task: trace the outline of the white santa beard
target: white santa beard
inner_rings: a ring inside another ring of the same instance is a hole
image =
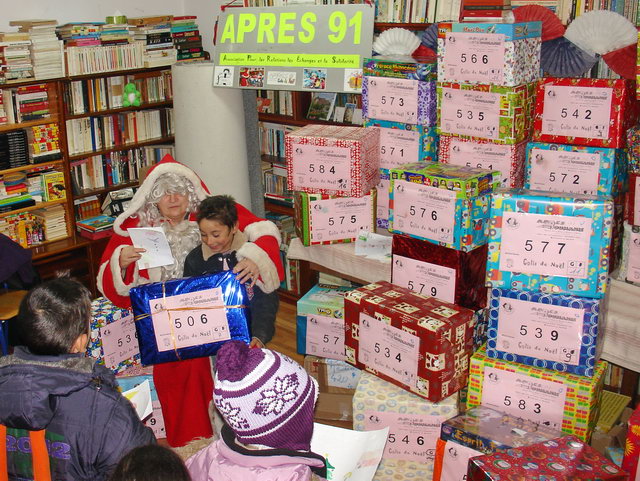
[[[162,271],[161,280],[164,281],[183,277],[185,259],[189,252],[202,243],[198,225],[195,221],[185,220],[174,226],[168,222],[164,222],[162,226],[165,233],[175,261],[173,265],[162,267]]]

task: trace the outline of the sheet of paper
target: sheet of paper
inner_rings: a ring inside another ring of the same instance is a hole
[[[371,481],[380,463],[388,435],[389,428],[371,431],[354,431],[321,424],[314,423],[314,431],[311,443],[311,450],[327,458],[328,479],[335,481]]]
[[[151,398],[150,382],[148,379],[131,389],[122,393],[124,397],[130,401],[133,405],[139,418],[143,420],[152,414],[153,408]]]
[[[142,254],[142,258],[137,261],[139,269],[146,269],[174,264],[174,259],[165,234],[161,227],[143,227],[141,228],[129,228],[128,232],[132,240],[133,244],[136,248],[143,248],[147,250]]]
[[[376,258],[383,258],[391,256],[392,236],[387,236],[362,230],[356,239],[355,248],[355,254],[358,255]]]

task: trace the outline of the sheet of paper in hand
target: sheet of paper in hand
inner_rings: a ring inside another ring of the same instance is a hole
[[[146,249],[146,252],[142,253],[142,258],[137,261],[139,269],[146,269],[174,264],[174,260],[166,235],[161,227],[145,227],[141,228],[129,228],[128,232],[132,240],[134,247]]]

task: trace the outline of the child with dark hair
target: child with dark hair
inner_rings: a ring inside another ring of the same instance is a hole
[[[74,280],[61,278],[42,283],[27,294],[20,305],[17,326],[23,346],[17,346],[12,356],[0,357],[0,440],[7,442],[0,444],[0,466],[6,466],[8,473],[0,473],[0,479],[36,479],[44,474],[55,480],[105,480],[122,456],[134,447],[155,443],[153,432],[142,424],[130,402],[123,397],[117,389],[114,374],[85,355],[88,341],[91,308],[90,293],[83,285]]]
[[[239,480],[244,481],[284,480],[293,481],[306,481],[326,478],[326,463],[324,458],[310,450],[313,431],[314,409],[318,394],[317,382],[297,363],[285,355],[269,349],[251,349],[242,341],[229,341],[218,350],[213,396],[214,404],[224,420],[220,438],[195,454],[185,462],[193,480],[204,481]]]
[[[110,481],[191,481],[191,478],[183,461],[175,452],[168,448],[157,445],[148,445],[135,448],[122,458],[109,480]]]
[[[232,269],[241,259],[236,252],[247,242],[246,235],[238,229],[238,215],[235,200],[229,195],[218,195],[204,199],[200,204],[197,214],[197,219],[202,240],[202,244],[191,251],[187,256],[185,261],[184,272],[185,277],[205,275]],[[251,347],[264,347],[273,337],[275,330],[275,321],[279,303],[277,292],[268,290],[258,275],[245,284],[250,298],[250,308],[252,323],[252,336]],[[257,264],[258,269],[261,273],[266,268]]]

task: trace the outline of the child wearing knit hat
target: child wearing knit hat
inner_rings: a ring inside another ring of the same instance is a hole
[[[188,459],[186,463],[193,480],[222,481],[302,481],[327,477],[324,457],[310,451],[310,443],[313,432],[313,419],[318,390],[317,383],[299,364],[284,355],[268,349],[250,348],[241,341],[229,341],[218,350],[214,383],[214,402],[225,423],[221,431],[221,437]]]

